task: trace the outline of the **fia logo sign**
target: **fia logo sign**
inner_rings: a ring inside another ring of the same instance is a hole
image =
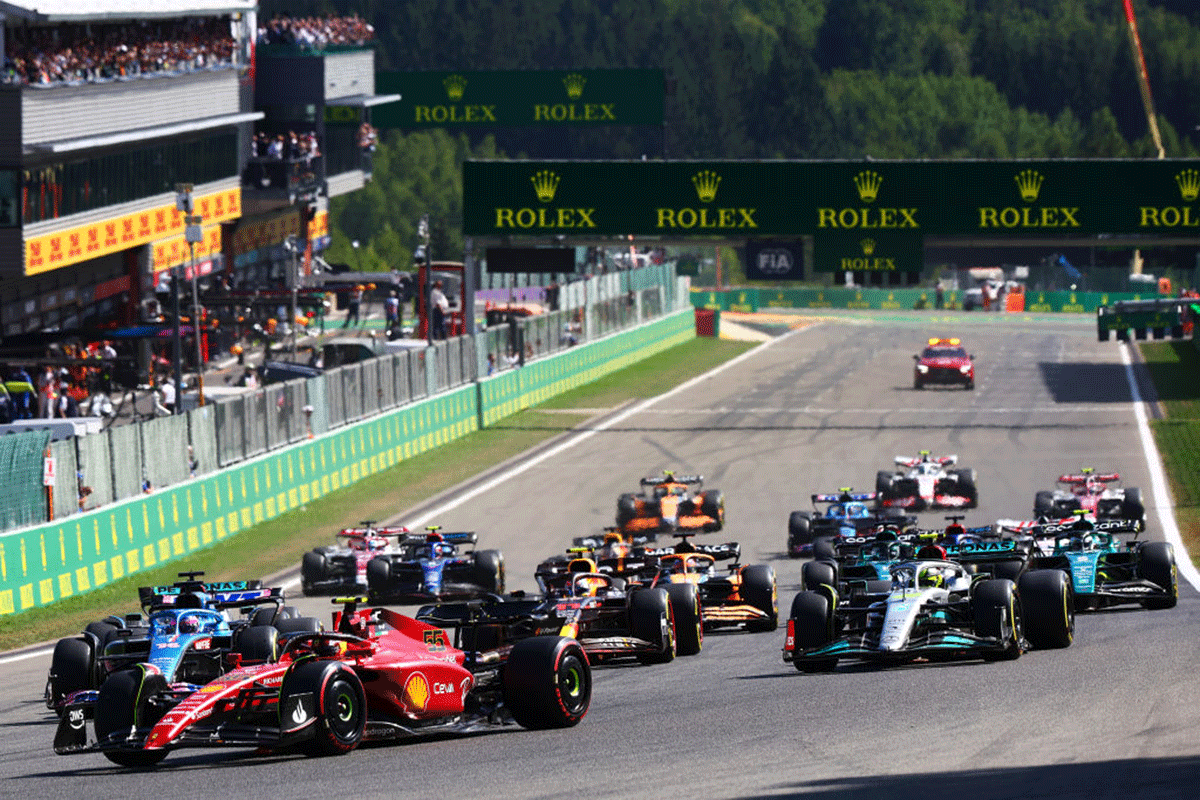
[[[792,272],[794,264],[792,253],[788,249],[778,248],[769,248],[760,250],[756,258],[758,270],[764,275],[784,275]]]

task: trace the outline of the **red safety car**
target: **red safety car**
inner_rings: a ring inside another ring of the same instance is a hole
[[[960,385],[969,390],[974,388],[975,376],[973,358],[963,347],[959,338],[930,338],[922,352],[913,356],[915,362],[913,379],[914,389],[920,390],[931,384]]]

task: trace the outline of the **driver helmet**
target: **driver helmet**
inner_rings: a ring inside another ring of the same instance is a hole
[[[179,617],[178,630],[181,634],[191,634],[200,632],[201,628],[201,621],[199,616],[195,614],[187,614]]]
[[[941,567],[926,567],[921,570],[918,582],[919,586],[926,587],[945,588],[945,577]]]
[[[916,555],[917,559],[930,559],[945,560],[947,556],[947,552],[945,548],[940,545],[934,544],[926,544],[919,549]]]

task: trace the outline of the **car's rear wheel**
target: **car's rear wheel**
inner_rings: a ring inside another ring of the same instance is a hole
[[[490,549],[475,552],[472,576],[472,581],[486,591],[498,594],[502,594],[505,590],[505,571],[503,557],[499,550]]]
[[[639,660],[645,663],[666,663],[672,661],[677,653],[669,599],[666,590],[655,588],[638,590],[631,594],[629,608],[630,626],[632,636],[649,642],[656,647],[656,652],[642,656]]]
[[[366,568],[366,573],[368,593],[373,596],[386,596],[390,589],[391,562],[388,556],[378,556],[368,561]]]
[[[278,656],[279,651],[278,644],[279,631],[272,625],[256,625],[243,630],[238,638],[235,651],[241,655],[244,664],[263,663],[273,662]]]
[[[1024,633],[1032,646],[1041,649],[1068,647],[1073,642],[1075,612],[1072,586],[1066,572],[1056,569],[1031,570],[1020,576],[1018,588],[1023,614]]]
[[[635,494],[627,493],[619,496],[617,504],[616,522],[618,526],[622,526],[626,524],[637,516],[637,500]]]
[[[694,583],[679,583],[666,586],[674,621],[676,645],[676,655],[681,656],[691,656],[699,653],[703,645],[703,620],[698,588]]]
[[[109,676],[100,687],[95,710],[95,731],[98,742],[124,741],[125,736],[136,730],[147,731],[165,714],[165,708],[152,702],[153,696],[169,689],[166,679],[159,673],[147,674],[142,666],[118,671]],[[131,749],[106,749],[103,754],[111,761],[124,767],[139,768],[150,767],[160,762],[168,754],[165,749],[153,750]]]
[[[789,517],[788,528],[788,551],[790,557],[798,557],[798,548],[812,544],[811,519],[811,513],[804,511],[792,511]]]
[[[1005,579],[988,579],[980,582],[974,590],[972,604],[976,635],[1000,639],[1003,646],[1001,650],[984,652],[983,659],[991,661],[1016,659],[1021,655],[1022,621],[1020,605],[1015,586],[1012,581]]]
[[[1124,490],[1124,495],[1121,506],[1121,511],[1122,517],[1127,519],[1142,520],[1145,518],[1145,511],[1140,490],[1136,488],[1128,488]]]
[[[91,640],[83,637],[61,639],[56,643],[53,653],[49,679],[50,699],[53,705],[58,706],[70,694],[77,691],[94,688],[96,679],[95,655]],[[56,712],[61,713],[61,708],[55,708]]]
[[[706,526],[706,530],[713,531],[718,531],[722,529],[725,516],[725,500],[722,492],[717,489],[709,489],[704,492],[700,508],[702,514],[711,518],[715,521]]]
[[[1142,577],[1166,590],[1166,596],[1147,598],[1144,602],[1144,606],[1149,609],[1165,609],[1172,608],[1177,604],[1178,592],[1177,566],[1172,545],[1165,542],[1147,542],[1140,549],[1139,572]]]
[[[303,555],[301,567],[301,582],[303,593],[307,595],[317,592],[316,584],[327,579],[328,571],[326,557],[322,552],[310,551]]]
[[[747,630],[754,632],[768,632],[778,629],[778,606],[776,574],[770,565],[749,565],[742,570],[742,597],[745,602],[766,614],[766,618],[750,621],[746,626]]]
[[[1055,503],[1054,498],[1054,493],[1051,491],[1038,491],[1035,495],[1035,499],[1033,513],[1034,518],[1049,517],[1053,516]]]
[[[832,642],[832,630],[830,602],[824,594],[812,591],[802,591],[796,595],[791,606],[790,617],[792,623],[796,650],[803,650],[821,646]],[[795,659],[794,664],[799,671],[811,673],[830,671],[836,667],[837,658],[826,659]]]
[[[514,645],[504,666],[502,678],[504,703],[518,724],[528,729],[554,729],[574,726],[585,716],[590,705],[592,678],[586,655],[576,640],[551,636],[538,636],[519,641]]]
[[[833,537],[825,536],[815,537],[813,542],[812,555],[815,560],[832,560],[836,559],[837,552]]]
[[[835,563],[827,561],[811,561],[804,564],[801,571],[802,586],[805,590],[815,591],[822,585],[827,585],[836,589],[837,585],[837,572]]]

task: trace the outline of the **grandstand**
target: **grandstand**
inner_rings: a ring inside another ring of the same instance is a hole
[[[333,45],[256,44],[260,31],[255,0],[0,0],[0,353],[6,336],[141,324],[170,308],[166,295],[172,271],[234,288],[281,288],[293,262],[303,271],[327,241],[327,198],[357,190],[369,179],[370,167],[357,136],[373,105],[393,98],[374,97],[374,54],[369,42]],[[194,245],[195,274],[176,188],[190,183],[202,237]],[[283,137],[278,153],[259,153],[256,142]]]

